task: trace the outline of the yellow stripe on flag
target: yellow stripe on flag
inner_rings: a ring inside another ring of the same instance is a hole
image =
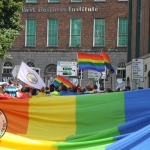
[[[31,98],[29,102],[29,121],[27,133],[25,136],[33,139],[55,141],[64,141],[68,136],[77,134],[76,133],[76,118],[75,114],[76,104],[76,97],[74,96],[69,96],[55,97],[52,96],[48,97],[38,97],[40,98],[35,97]]]
[[[56,142],[44,141],[40,141],[28,139],[20,136],[9,133],[5,133],[5,134],[0,140],[0,149],[8,150],[12,149],[10,150],[43,150],[41,149],[46,150],[56,150],[58,149],[57,146],[55,147],[51,145],[55,143]]]

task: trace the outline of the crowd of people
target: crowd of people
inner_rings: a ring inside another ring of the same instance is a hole
[[[0,94],[12,96],[11,97],[25,98],[27,97],[38,96],[36,97],[43,96],[52,96],[75,95],[86,94],[103,93],[108,92],[106,93],[114,92],[110,88],[104,89],[104,88],[102,85],[99,89],[96,84],[93,87],[89,84],[88,84],[83,88],[79,85],[71,87],[68,87],[62,83],[61,83],[59,87],[57,87],[53,84],[50,85],[50,87],[42,87],[41,89],[37,89],[29,86],[25,84],[24,88],[20,83],[20,80],[17,80],[16,82],[12,79],[10,79],[8,83],[6,82],[0,82]],[[131,89],[129,88],[131,87],[127,86],[124,91],[127,91]],[[120,91],[119,87],[115,92],[121,92]]]

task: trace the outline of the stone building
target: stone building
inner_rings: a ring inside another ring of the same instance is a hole
[[[26,0],[23,6],[21,14],[21,23],[24,27],[20,34],[13,43],[13,47],[9,51],[13,59],[7,60],[1,60],[1,73],[0,80],[8,80],[9,77],[11,77],[11,70],[16,66],[20,65],[22,61],[23,61],[31,67],[35,68],[40,74],[46,84],[49,85],[55,77],[57,72],[57,61],[77,62],[77,52],[81,52],[101,54],[100,53],[102,49],[105,52],[109,55],[111,60],[111,64],[114,68],[115,72],[105,83],[106,87],[110,87],[115,90],[116,87],[123,86],[124,88],[125,83],[122,79],[116,80],[116,77],[123,74],[125,68],[127,49],[128,23],[128,0]],[[88,71],[84,71],[84,77],[81,82],[83,87],[88,83],[95,84],[96,81],[88,81]],[[77,81],[75,76],[73,81]],[[71,80],[73,78],[68,77],[66,77]]]
[[[133,2],[132,0],[129,0],[129,33],[128,38],[129,40],[128,45],[127,62],[128,62],[126,65],[126,73],[127,83],[130,87],[131,85],[131,89],[136,89],[140,87],[143,88],[150,88],[150,1],[148,0],[138,0]],[[137,61],[141,65],[137,65],[138,69],[139,70],[134,69],[134,68],[136,64],[133,62]],[[137,77],[133,74],[138,73],[138,75]],[[134,79],[138,79],[139,80],[134,80]]]

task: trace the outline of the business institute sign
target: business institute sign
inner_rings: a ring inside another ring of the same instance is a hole
[[[29,7],[23,7],[22,12],[26,13],[30,12],[34,12],[32,13],[37,12],[41,13],[44,12],[42,13],[55,12],[68,12],[66,11],[71,12],[97,12],[98,10],[98,8],[94,7],[73,7],[69,6],[68,8],[55,8],[47,7],[49,8],[40,7],[34,8],[36,7],[27,8]]]

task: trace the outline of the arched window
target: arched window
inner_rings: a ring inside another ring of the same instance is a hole
[[[46,68],[46,73],[56,73],[56,65],[52,64],[50,65]]]
[[[8,61],[4,63],[3,68],[3,72],[1,73],[5,73],[8,74],[12,72],[13,65],[12,64],[10,61]]]
[[[124,62],[120,62],[118,65],[118,68],[126,68],[125,63]]]
[[[32,61],[28,61],[30,62],[27,62],[27,65],[30,67],[35,67],[35,65]]]

